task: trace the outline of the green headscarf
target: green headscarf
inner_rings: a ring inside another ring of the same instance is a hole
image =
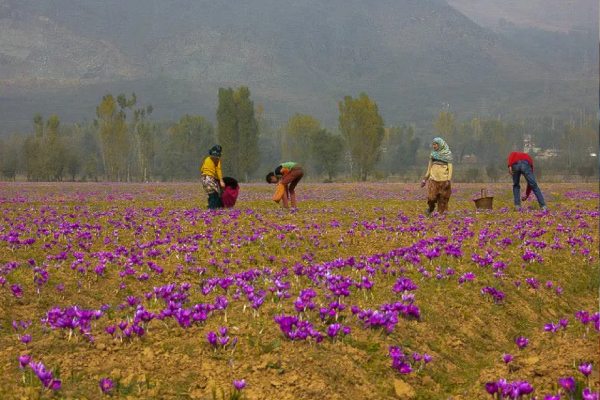
[[[453,159],[451,150],[445,141],[441,137],[437,137],[433,139],[433,143],[437,143],[439,147],[437,151],[432,150],[430,156],[434,161],[437,160],[448,163],[451,163]]]

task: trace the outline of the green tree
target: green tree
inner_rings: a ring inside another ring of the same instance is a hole
[[[598,151],[599,147],[597,121],[592,118],[587,118],[577,123],[572,121],[565,127],[562,139],[560,143],[561,159],[564,166],[570,171],[581,174],[585,176],[590,174],[593,169],[597,169]],[[596,157],[591,156],[595,152]]]
[[[153,108],[151,105],[145,108],[136,109],[134,112],[133,121],[133,125],[131,129],[132,135],[132,140],[135,160],[137,160],[137,168],[139,176],[142,181],[147,181],[152,172],[153,159],[155,155],[154,146],[155,126],[147,121],[147,117],[152,114]]]
[[[99,176],[103,173],[102,151],[100,144],[100,140],[97,127],[92,124],[86,124],[77,128],[81,131],[77,148],[80,152],[79,158],[81,162],[81,177],[85,180],[97,181]]]
[[[123,97],[119,96],[119,105],[112,95],[109,94],[104,96],[100,104],[96,110],[102,153],[103,164],[107,179],[120,181],[126,177],[127,167],[127,158],[129,151],[129,145],[125,115],[122,107],[127,105],[127,100],[123,101]]]
[[[242,86],[235,91],[231,88],[226,89],[220,88],[218,96],[217,121],[217,136],[219,144],[223,147],[223,169],[231,174],[238,177],[243,176],[246,181],[257,168],[260,161],[258,124],[255,116],[254,105],[250,98],[250,92],[248,88]]]
[[[500,120],[494,119],[481,121],[481,138],[478,144],[478,150],[476,154],[479,159],[486,164],[499,164],[505,160],[512,147],[511,141],[509,139],[507,134],[505,125]]]
[[[238,133],[238,144],[237,148],[238,166],[239,170],[233,172],[239,177],[243,176],[245,181],[248,182],[250,176],[258,167],[260,160],[260,154],[258,144],[259,133],[258,128],[258,124],[255,116],[254,103],[250,99],[250,90],[246,87],[242,85],[235,93],[234,98],[236,105],[236,110]]]
[[[43,117],[41,114],[37,113],[38,114],[35,114],[33,119],[34,125],[34,136],[38,138],[42,138],[44,135],[44,126]]]
[[[26,138],[23,144],[23,149],[24,167],[26,175],[28,181],[39,181],[47,179],[46,161],[47,153],[44,141],[44,123],[43,118],[40,114],[36,114],[33,119],[34,127],[34,133]]]
[[[44,145],[43,147],[45,155],[44,159],[46,175],[45,178],[54,181],[61,181],[65,167],[66,154],[64,144],[59,134],[60,118],[56,115],[51,115],[46,122],[46,134],[44,138]]]
[[[339,103],[339,123],[340,129],[347,142],[352,159],[356,164],[358,168],[357,174],[362,181],[366,181],[368,173],[370,172],[380,156],[380,148],[384,135],[383,120],[378,111],[377,104],[368,97],[365,93],[361,93],[358,98],[354,99],[350,96],[346,96],[343,101]]]
[[[19,150],[20,144],[15,136],[5,141],[0,141],[0,171],[3,177],[10,180],[14,181],[16,177],[19,161],[19,156],[20,152]]]
[[[260,170],[265,171],[272,170],[277,164],[283,160],[281,151],[282,149],[282,145],[283,129],[279,128],[279,129],[274,128],[272,121],[265,118],[263,106],[257,106],[256,116],[259,127],[259,148],[261,149],[260,154]]]
[[[328,180],[332,181],[339,169],[340,163],[344,154],[344,141],[342,137],[331,133],[324,129],[321,129],[311,136],[311,154],[312,164],[318,173],[324,172],[328,175]]]
[[[310,155],[317,150],[311,145],[317,133],[321,132],[320,121],[309,115],[296,114],[289,119],[284,131],[282,139],[282,147],[281,152],[282,156],[282,160],[288,160],[297,162],[307,167],[310,160],[315,158]]]
[[[388,172],[395,173],[400,172],[404,167],[415,166],[417,151],[420,146],[420,139],[415,134],[414,127],[404,125],[397,127],[393,127],[388,130],[385,140],[385,154],[384,163]]]
[[[465,123],[459,124],[452,113],[446,110],[440,112],[437,119],[434,123],[434,130],[436,134],[446,140],[452,150],[454,158],[454,162],[460,164],[467,153],[472,150],[474,141],[477,140],[480,134],[480,127],[477,126],[478,120],[474,119],[469,123]]]
[[[439,113],[439,114],[437,119],[434,124],[434,130],[435,134],[441,137],[446,140],[450,141],[456,133],[456,123],[454,115],[450,111],[444,110]]]
[[[208,154],[208,150],[215,142],[213,126],[206,119],[200,116],[185,115],[179,122],[171,126],[168,130],[165,146],[166,151],[160,155],[160,173],[164,179],[192,179],[198,176],[199,172],[199,166]]]

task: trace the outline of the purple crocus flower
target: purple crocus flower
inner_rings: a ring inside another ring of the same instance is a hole
[[[555,395],[549,394],[544,397],[544,400],[561,400],[561,398],[559,394]]]
[[[523,349],[528,345],[529,341],[526,337],[520,336],[515,339],[515,342],[519,349],[521,350]]]
[[[562,319],[560,319],[558,324],[560,324],[558,325],[564,329],[567,327],[569,321],[567,320],[569,319],[564,318]]]
[[[532,393],[534,390],[533,386],[528,382],[527,381],[523,381],[523,382],[518,383],[517,388],[519,395],[524,395]]]
[[[433,357],[430,355],[426,353],[424,353],[423,356],[423,362],[426,364],[432,361]]]
[[[213,331],[209,331],[211,332],[208,332],[206,337],[208,342],[213,346],[217,346],[218,340],[217,334]]]
[[[23,294],[23,291],[20,285],[16,284],[12,284],[14,285],[11,285],[11,289],[13,296],[17,298],[21,298]]]
[[[511,362],[513,360],[513,356],[511,354],[505,353],[507,354],[503,354],[502,358],[503,362],[507,364]]]
[[[51,380],[48,386],[48,389],[55,391],[56,391],[60,390],[62,385],[61,380],[56,379],[52,379],[54,380]]]
[[[596,391],[597,392],[593,392],[590,388],[584,388],[582,392],[582,399],[585,400],[600,400],[600,393]]]
[[[31,342],[32,338],[33,337],[29,334],[25,334],[20,337],[20,341],[25,344],[27,344]]]
[[[581,363],[578,368],[578,369],[583,375],[587,377],[591,374],[592,370],[592,363]]]
[[[43,386],[51,390],[58,391],[61,387],[61,381],[53,378],[52,372],[47,370],[45,366],[42,362],[30,362],[29,366],[36,375],[40,380],[42,382]]]
[[[402,374],[409,374],[412,372],[412,368],[410,364],[403,362],[401,362],[398,367],[398,371]]]
[[[469,282],[474,280],[475,278],[475,274],[471,272],[467,272],[460,277],[458,279],[458,283],[461,284],[462,284],[469,281]]]
[[[498,389],[498,384],[495,382],[488,382],[485,384],[485,388],[488,394],[493,395],[497,393],[499,388]]]
[[[588,312],[584,310],[579,310],[581,311],[577,311],[575,315],[578,320],[584,325],[590,324],[589,323],[591,319],[590,316]]]
[[[114,386],[114,385],[113,381],[109,378],[101,378],[99,382],[99,386],[103,394],[109,394],[112,390]]]
[[[30,355],[26,354],[22,354],[24,355],[19,356],[19,364],[21,369],[25,368],[30,363],[31,359],[32,359]]]
[[[241,390],[245,388],[246,387],[246,383],[245,379],[240,379],[242,380],[234,380],[233,382],[233,386],[234,386],[236,390]]]
[[[341,326],[339,323],[330,324],[327,330],[327,334],[330,338],[334,338],[339,332],[341,328]]]
[[[574,377],[567,377],[565,378],[560,378],[558,381],[559,385],[568,392],[572,392],[575,390],[576,384]]]
[[[563,292],[563,288],[559,286],[560,287],[556,287],[555,291],[557,295],[561,295]]]

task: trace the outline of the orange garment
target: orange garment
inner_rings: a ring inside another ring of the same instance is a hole
[[[274,194],[272,198],[274,200],[272,201],[279,202],[286,194],[286,188],[284,184],[280,183],[279,182],[276,186],[276,189]]]

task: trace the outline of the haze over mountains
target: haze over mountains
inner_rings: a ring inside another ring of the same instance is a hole
[[[598,15],[596,0],[576,0],[577,6],[589,8],[589,12],[571,13],[554,23],[544,21],[544,15],[561,14],[563,2],[535,0],[520,1],[422,0],[302,0],[256,0],[250,1],[162,0],[0,0],[0,133],[30,129],[33,113],[58,114],[63,121],[91,120],[102,94],[135,91],[143,104],[153,104],[157,118],[177,119],[185,113],[202,114],[213,120],[218,87],[248,85],[255,103],[264,105],[266,117],[280,122],[297,112],[312,114],[331,126],[336,126],[338,100],[364,91],[377,101],[387,124],[430,121],[446,102],[460,116],[484,114],[516,117],[556,113],[567,114],[581,109],[592,111],[597,107],[598,63],[597,20],[590,20],[589,14]],[[490,3],[488,9],[476,4]],[[504,20],[500,25],[494,15]]]
[[[532,27],[550,31],[568,32],[575,29],[597,29],[598,25],[598,2],[594,0],[496,0],[448,0],[448,3],[481,25],[493,28],[497,28],[508,22],[521,27]]]

